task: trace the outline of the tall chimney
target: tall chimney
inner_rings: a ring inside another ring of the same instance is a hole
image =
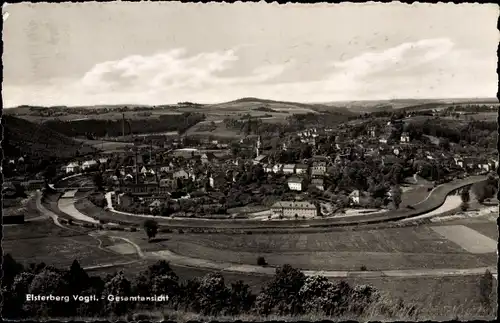
[[[135,171],[135,183],[138,184],[138,174],[137,161],[137,157],[138,153],[136,149],[135,150],[135,157],[134,161]]]
[[[126,114],[122,113],[122,137],[125,137],[125,115]]]

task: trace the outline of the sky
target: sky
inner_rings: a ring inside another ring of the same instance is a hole
[[[114,104],[134,104],[157,105],[188,101],[200,103],[218,103],[246,97],[303,102],[319,102],[421,98],[496,98],[498,78],[496,71],[499,37],[497,26],[499,7],[492,4],[402,4],[398,3],[324,4],[317,5],[250,3],[225,4],[159,3],[92,3],[58,4],[14,4],[3,7],[4,75],[2,90],[4,108],[26,104],[44,106],[66,105],[74,106]]]

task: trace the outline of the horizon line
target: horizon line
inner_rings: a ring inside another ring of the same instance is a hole
[[[182,101],[174,103],[149,104],[133,103],[115,103],[84,105],[63,105],[65,104],[46,106],[41,105],[23,104],[9,107],[3,106],[4,109],[13,109],[27,107],[50,108],[81,108],[102,107],[125,106],[134,106],[136,107],[141,106],[145,107],[166,106],[179,105],[180,103],[187,102],[194,104],[205,105],[215,105],[228,103],[240,100],[249,99],[268,101],[293,103],[314,105],[315,104],[327,104],[344,103],[367,102],[380,102],[403,101],[445,101],[462,100],[460,101],[469,100],[493,100],[500,102],[499,97],[469,97],[435,98],[402,98],[380,99],[368,99],[336,100],[319,102],[315,101],[303,102],[305,101],[290,101],[274,99],[268,99],[256,97],[243,97],[227,101],[223,101],[216,103],[205,103],[186,101]]]

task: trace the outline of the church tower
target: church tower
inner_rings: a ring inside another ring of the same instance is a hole
[[[260,155],[261,141],[261,137],[259,136],[257,141],[255,149],[256,149],[256,156],[259,156]]]

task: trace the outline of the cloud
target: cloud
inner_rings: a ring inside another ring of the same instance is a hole
[[[285,69],[286,65],[271,65],[257,67],[251,75],[238,77],[219,77],[218,73],[231,69],[239,59],[235,52],[247,46],[241,46],[236,49],[232,49],[224,51],[203,53],[187,57],[185,49],[177,49],[150,56],[130,56],[120,60],[101,63],[97,64],[88,72],[84,76],[81,81],[83,88],[91,93],[120,89],[126,91],[165,91],[177,89],[188,90],[200,90],[207,87],[222,85],[254,83],[266,81],[280,75]]]
[[[250,73],[241,74],[241,66],[247,66],[250,62],[240,60],[238,53],[251,45],[244,45],[233,49],[189,55],[185,49],[177,49],[148,56],[134,55],[118,60],[98,63],[78,80],[54,80],[50,85],[19,88],[4,86],[4,97],[8,106],[23,104],[56,105],[77,105],[133,103],[140,104],[162,104],[183,101],[193,101],[205,103],[226,101],[247,96],[307,102],[372,99],[434,97],[492,97],[496,95],[498,78],[496,72],[496,52],[482,56],[475,51],[457,48],[451,40],[443,38],[404,43],[388,49],[361,53],[344,61],[314,62],[325,66],[326,76],[313,81],[302,81],[298,70],[293,68],[301,61],[292,60],[283,64],[269,64],[253,67]],[[286,79],[288,75],[299,81],[290,82],[276,81]],[[228,71],[237,76],[221,76]]]

